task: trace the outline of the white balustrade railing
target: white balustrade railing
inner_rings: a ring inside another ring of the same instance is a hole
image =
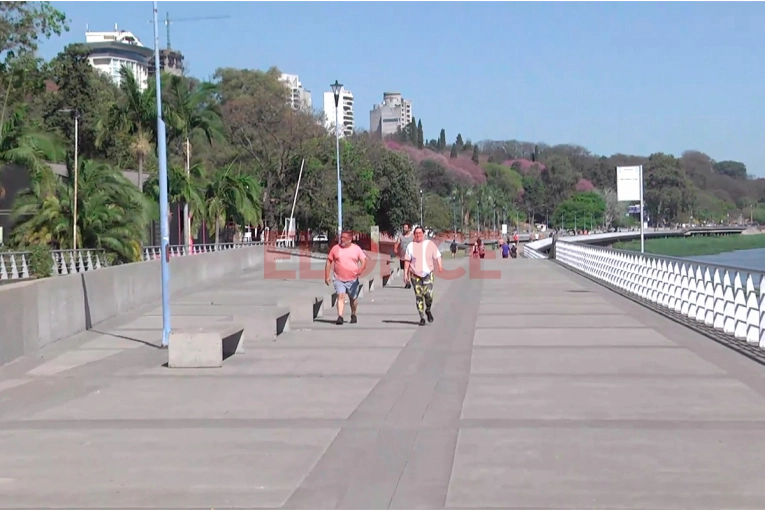
[[[765,286],[760,273],[744,269],[730,268],[673,258],[633,253],[558,240],[556,244],[556,260],[563,265],[666,309],[674,312],[752,345],[765,349]]]
[[[167,247],[171,257],[185,256],[235,249],[257,246],[263,246],[264,242],[247,242],[243,243],[229,243],[207,244],[201,244],[189,246],[181,245],[172,245]],[[143,261],[147,261],[160,259],[162,250],[160,246],[144,247]]]
[[[529,259],[547,259],[548,257],[547,255],[533,248],[526,244],[523,248],[523,257]]]
[[[107,266],[107,260],[104,252],[100,250],[80,249],[82,250],[55,250],[51,252],[51,275],[55,276],[92,271]],[[0,280],[8,280],[25,279],[42,275],[35,275],[30,267],[32,252],[21,251],[17,252],[6,251],[8,252],[0,252]]]

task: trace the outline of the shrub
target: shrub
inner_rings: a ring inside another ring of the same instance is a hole
[[[50,247],[46,245],[36,245],[30,250],[30,254],[28,262],[28,267],[31,274],[32,275],[37,278],[46,278],[51,276],[53,272],[53,264],[52,253]]]

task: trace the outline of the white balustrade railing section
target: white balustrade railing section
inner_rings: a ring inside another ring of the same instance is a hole
[[[529,259],[547,259],[548,257],[547,255],[533,248],[526,244],[523,248],[523,257]]]
[[[104,252],[100,250],[80,249],[82,250],[55,250],[51,252],[51,276],[57,276],[96,270],[107,266],[107,259]],[[0,280],[10,280],[25,279],[42,276],[33,274],[33,269],[30,268],[32,253],[23,251],[15,252],[0,252]]]
[[[558,240],[556,244],[556,259],[563,265],[671,311],[678,313],[699,323],[752,345],[765,349],[765,286],[762,281],[762,274],[744,269],[730,268],[673,258],[633,253]]]
[[[229,243],[207,244],[201,244],[189,246],[181,245],[172,245],[167,247],[171,257],[185,256],[235,249],[257,246],[263,246],[264,242],[247,242],[243,243]],[[160,246],[144,247],[144,253],[143,257],[144,261],[155,260],[160,259],[162,250]]]

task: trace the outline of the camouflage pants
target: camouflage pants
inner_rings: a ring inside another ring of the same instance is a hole
[[[425,312],[431,309],[433,299],[434,283],[434,276],[432,272],[423,278],[413,274],[411,276],[412,286],[414,290],[417,309],[421,318],[425,318]]]

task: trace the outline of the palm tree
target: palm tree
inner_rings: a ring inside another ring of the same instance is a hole
[[[138,183],[141,188],[143,181],[143,173],[146,156],[152,151],[152,140],[156,140],[156,121],[157,123],[155,89],[152,82],[146,90],[142,91],[131,70],[124,66],[120,71],[121,78],[120,87],[123,94],[119,101],[111,106],[106,117],[99,120],[96,126],[97,133],[96,146],[101,147],[106,139],[112,136],[114,132],[125,131],[133,138],[130,148],[137,161],[138,167]]]
[[[139,260],[141,256],[141,235],[148,219],[148,210],[146,198],[122,173],[109,165],[88,160],[82,160],[78,174],[78,201],[77,244],[83,248],[102,249],[113,259],[124,261]],[[43,243],[61,249],[72,249],[71,239],[74,197],[73,171],[68,177],[57,182],[54,193],[40,196],[31,190],[19,195],[14,203],[12,218],[17,222],[11,234],[11,242],[20,247]]]
[[[174,165],[168,169],[168,203],[173,204],[183,203],[191,205],[196,212],[190,226],[191,234],[197,234],[205,217],[205,204],[203,196],[204,180],[204,168],[199,165],[193,165],[188,175],[182,167]],[[150,214],[154,219],[159,220],[159,179],[157,174],[152,174],[144,184],[143,191],[150,203]]]
[[[233,161],[225,169],[215,172],[205,189],[204,195],[206,215],[205,219],[208,229],[213,228],[215,239],[215,245],[219,244],[220,230],[226,223],[227,219],[234,219],[237,223],[250,224],[258,223],[261,219],[262,209],[260,200],[261,192],[259,182],[254,178],[238,169],[234,169]]]
[[[28,169],[30,176],[30,188],[40,196],[51,193],[55,185],[55,175],[48,163],[60,161],[65,157],[65,151],[59,138],[54,134],[45,132],[37,126],[31,125],[27,120],[26,106],[19,106],[9,114],[7,104],[4,103],[0,117],[0,163],[5,164],[12,164]]]
[[[168,79],[163,82],[168,84],[165,92],[169,97],[165,117],[174,137],[179,139],[185,144],[189,144],[192,136],[196,134],[203,135],[211,145],[215,142],[221,143],[225,141],[223,124],[220,116],[216,110],[213,96],[217,89],[216,85],[207,82],[194,86],[186,78],[172,74]]]
[[[223,134],[223,125],[220,117],[216,111],[212,99],[216,86],[210,83],[205,83],[195,86],[186,78],[173,75],[163,83],[167,84],[166,93],[169,97],[167,116],[168,125],[171,126],[173,136],[183,142],[187,174],[190,170],[191,164],[191,138],[195,133],[204,136],[211,145],[216,141],[221,143],[225,140]],[[184,202],[184,231],[190,231],[192,226],[185,222],[189,217],[189,202]],[[184,236],[188,240],[188,233]]]

